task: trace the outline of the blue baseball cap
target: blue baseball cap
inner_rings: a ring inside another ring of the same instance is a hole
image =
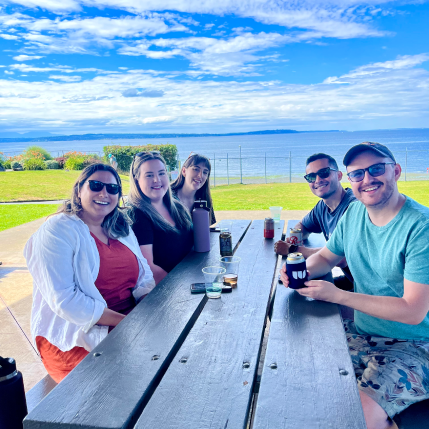
[[[354,146],[350,149],[348,151],[345,156],[343,160],[343,165],[348,166],[355,157],[362,152],[367,151],[371,151],[383,157],[387,157],[392,159],[396,165],[396,161],[391,151],[385,146],[379,143],[373,142],[364,142]]]

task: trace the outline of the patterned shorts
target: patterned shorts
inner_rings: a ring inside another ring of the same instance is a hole
[[[359,389],[378,403],[386,412],[391,419],[412,404],[429,398],[429,342],[399,340],[397,339],[358,334],[353,321],[344,319],[344,324],[350,353]]]

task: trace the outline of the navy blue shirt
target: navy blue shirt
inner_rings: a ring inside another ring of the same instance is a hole
[[[323,233],[326,241],[328,241],[339,221],[349,206],[349,204],[356,200],[351,188],[346,188],[346,192],[340,203],[332,213],[329,208],[321,199],[312,210],[305,216],[301,222],[305,229],[312,233]]]

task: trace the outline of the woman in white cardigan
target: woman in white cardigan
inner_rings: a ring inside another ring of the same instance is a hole
[[[33,302],[31,320],[32,337],[47,370],[54,380],[59,382],[98,344],[107,336],[109,329],[113,329],[155,285],[152,273],[141,251],[126,214],[118,205],[122,194],[120,177],[112,167],[104,164],[93,164],[83,170],[73,187],[71,199],[66,201],[57,213],[49,218],[29,240],[24,251],[28,268],[33,278]]]

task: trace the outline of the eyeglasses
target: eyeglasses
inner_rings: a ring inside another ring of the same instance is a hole
[[[347,175],[352,182],[360,182],[364,179],[366,170],[373,177],[377,177],[383,175],[385,172],[385,165],[392,164],[390,165],[395,165],[397,164],[393,162],[390,162],[386,163],[379,163],[372,165],[367,168],[363,169],[358,169],[347,173]]]
[[[114,195],[118,194],[121,188],[120,185],[116,184],[107,184],[100,181],[92,180],[88,180],[89,187],[91,191],[96,192],[100,192],[106,186],[106,190],[109,194]]]
[[[310,173],[304,176],[305,180],[310,183],[314,183],[316,180],[316,179],[318,175],[321,179],[325,179],[330,176],[331,171],[339,171],[328,167],[321,169],[315,173]]]

